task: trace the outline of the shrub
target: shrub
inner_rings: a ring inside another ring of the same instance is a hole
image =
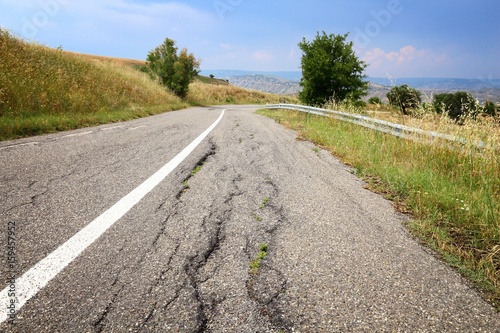
[[[447,113],[449,117],[457,121],[461,118],[468,117],[474,118],[477,116],[478,108],[478,104],[471,94],[463,91],[461,91],[454,93],[445,93],[436,95],[433,102],[434,108],[437,113],[442,114]]]
[[[372,104],[381,105],[382,103],[381,99],[378,97],[371,97],[368,101],[369,104]]]
[[[416,109],[420,106],[421,102],[421,92],[405,84],[403,85],[394,87],[386,94],[390,104],[399,108],[404,115],[410,115],[410,109]]]

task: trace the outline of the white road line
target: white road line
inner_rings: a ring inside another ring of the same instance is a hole
[[[78,133],[66,135],[61,138],[76,137],[87,135],[93,133],[93,131],[88,131],[84,132]]]
[[[126,127],[123,125],[118,125],[120,126],[116,126],[104,128],[100,129],[103,131],[107,131],[117,129]]]
[[[122,217],[146,195],[171,173],[203,140],[217,125],[224,116],[225,111],[224,109],[219,117],[206,131],[201,134],[190,144],[169,162],[149,178],[131,192],[102,214],[30,269],[19,278],[15,280],[15,312],[19,311],[23,305],[43,288],[60,272],[117,221]],[[13,298],[9,296],[9,291],[10,287],[7,287],[0,292],[0,324],[8,319],[8,308]]]
[[[39,142],[30,142],[28,143],[18,144],[2,147],[0,147],[0,151],[1,150],[7,149],[20,147],[25,146],[35,146],[39,145]]]
[[[132,127],[134,128],[130,128],[127,130],[134,130],[145,127],[148,127],[148,125],[140,125],[142,126]]]

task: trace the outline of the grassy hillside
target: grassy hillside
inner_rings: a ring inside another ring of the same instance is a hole
[[[0,127],[0,140],[10,139],[39,134],[125,120],[183,108],[193,105],[202,105],[240,103],[262,103],[279,101],[279,96],[254,92],[226,85],[204,83],[199,80],[191,85],[191,91],[186,100],[182,100],[135,68],[144,64],[144,61],[85,55],[62,51],[35,44],[25,42],[13,36],[9,32],[0,30]]]

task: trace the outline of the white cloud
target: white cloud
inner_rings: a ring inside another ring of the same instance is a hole
[[[274,58],[272,54],[265,51],[256,51],[252,53],[251,59],[257,62],[269,62],[273,60]]]
[[[67,4],[74,13],[78,13],[82,21],[90,21],[106,23],[127,30],[137,30],[158,29],[163,28],[172,31],[193,31],[209,24],[213,21],[213,17],[184,4],[175,2],[143,4],[128,2],[121,0],[115,0],[103,2],[94,0],[83,3],[74,1]]]
[[[367,70],[371,76],[385,76],[385,73],[390,73],[400,77],[409,76],[414,76],[418,77],[427,76],[434,76],[439,75],[439,70],[450,64],[449,58],[446,53],[437,53],[427,49],[418,49],[411,45],[407,45],[396,51],[385,51],[380,48],[375,48],[366,51],[361,55],[361,59],[365,61],[369,66]]]

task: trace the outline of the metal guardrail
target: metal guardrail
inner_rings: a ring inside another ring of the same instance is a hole
[[[327,116],[355,124],[399,137],[417,141],[429,141],[433,142],[438,141],[445,141],[462,144],[467,144],[467,140],[456,136],[430,131],[420,129],[368,117],[349,113],[306,106],[290,104],[269,104],[265,106],[268,109],[285,109],[299,111],[314,115]],[[478,142],[474,144],[479,148],[484,148],[484,142]]]

